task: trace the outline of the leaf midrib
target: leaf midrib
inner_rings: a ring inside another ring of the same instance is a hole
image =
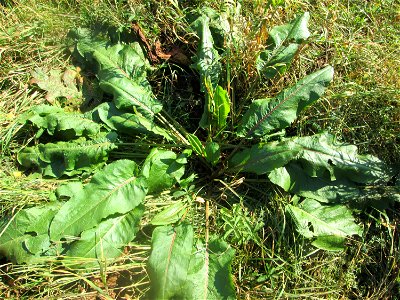
[[[166,287],[167,283],[167,277],[169,268],[171,261],[172,254],[175,243],[177,233],[174,229],[174,232],[171,240],[171,244],[169,249],[167,261],[164,273],[163,282],[162,286],[163,296],[165,296]]]
[[[129,95],[130,97],[138,106],[143,108],[152,115],[156,115],[155,114],[148,105],[141,102],[134,96],[128,91],[125,89],[121,88],[117,85],[111,84],[111,83],[107,81],[103,81],[103,85],[104,84],[110,85],[117,90],[121,91],[124,93]],[[134,82],[128,78],[133,84],[134,85],[141,89],[143,89],[142,87]]]

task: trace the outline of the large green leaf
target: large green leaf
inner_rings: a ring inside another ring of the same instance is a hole
[[[256,60],[256,65],[258,70],[261,75],[268,79],[272,78],[277,74],[282,74],[287,70],[296,54],[301,44],[308,38],[310,34],[308,30],[307,25],[309,18],[309,13],[307,12],[297,18],[289,24],[274,27],[270,32],[267,43],[267,49],[259,54]]]
[[[347,178],[343,178],[332,180],[329,174],[318,177],[312,177],[306,173],[299,163],[289,163],[287,166],[273,170],[268,176],[271,181],[281,187],[286,191],[300,196],[317,200],[320,202],[333,203],[348,203],[353,207],[361,209],[368,207],[374,207],[381,210],[388,208],[394,201],[399,201],[399,190],[392,186],[372,185],[365,186],[356,183]]]
[[[298,137],[285,139],[280,142],[274,142],[256,145],[250,149],[246,149],[234,155],[230,161],[230,169],[233,171],[241,171],[262,174],[268,173],[276,169],[284,166],[291,161],[297,160],[308,175],[312,177],[323,177],[328,176],[332,181],[345,178],[358,183],[372,183],[387,182],[392,175],[392,170],[386,166],[384,162],[373,156],[369,155],[361,155],[357,154],[357,147],[352,145],[346,145],[338,143],[331,134],[324,133],[308,137]]]
[[[175,227],[169,226],[158,227],[154,230],[152,240],[152,250],[148,264],[148,269],[151,282],[151,299],[235,299],[235,291],[231,276],[231,263],[234,256],[234,250],[225,242],[216,238],[211,238],[209,244],[206,246],[199,241],[194,248],[193,243],[194,239],[192,226],[188,224],[182,224]]]
[[[154,148],[147,157],[143,165],[142,169],[142,173],[144,177],[146,177],[148,185],[149,193],[159,192],[165,189],[172,187],[184,174],[185,169],[184,166],[187,162],[186,158],[190,155],[187,151],[178,156],[177,154],[172,151]]]
[[[226,119],[230,109],[228,93],[223,88],[218,86],[218,84],[222,70],[218,52],[214,47],[214,41],[209,26],[209,18],[203,14],[196,21],[198,24],[197,29],[200,39],[196,59],[193,67],[200,73],[200,88],[203,93],[205,93],[205,100],[204,111],[199,125],[203,128],[208,128],[209,126],[213,126],[218,129],[226,125]]]
[[[54,194],[59,201],[67,201],[72,198],[76,196],[79,193],[83,191],[84,186],[82,182],[80,181],[68,181],[68,182],[57,187]]]
[[[72,243],[66,254],[68,256],[84,258],[92,258],[93,260],[85,261],[80,267],[98,266],[99,261],[105,261],[109,264],[112,259],[121,256],[122,252],[122,248],[135,238],[139,228],[139,223],[144,211],[144,205],[140,204],[131,211],[125,214],[111,217],[103,221],[93,228],[83,231],[79,239]]]
[[[307,174],[313,177],[320,176],[328,171],[332,180],[343,178],[359,183],[365,183],[369,184],[376,183],[387,183],[393,174],[392,170],[382,161],[371,155],[359,155],[357,152],[357,147],[353,145],[344,144],[337,142],[333,135],[327,133],[323,133],[309,137],[301,137],[292,139],[292,142],[304,149],[299,157],[301,163]]]
[[[151,283],[151,299],[160,299],[165,300],[170,299],[183,298],[185,294],[184,288],[187,278],[188,270],[193,247],[193,227],[188,224],[182,224],[175,227],[169,226],[163,226],[155,228],[152,235],[152,250],[148,262],[148,271]]]
[[[116,147],[112,140],[116,139],[114,134],[110,134],[105,137],[101,137],[94,140],[87,140],[83,137],[73,141],[42,144],[32,147],[28,147],[20,151],[17,157],[19,163],[25,167],[37,167],[44,176],[55,177],[60,177],[64,175],[71,176],[85,172],[90,172],[101,167],[107,161],[109,152]]]
[[[63,237],[74,236],[78,236],[82,231],[87,230],[97,225],[104,219],[115,214],[124,214],[132,210],[143,202],[147,191],[146,183],[144,178],[138,175],[138,169],[135,162],[128,160],[118,160],[94,175],[89,183],[82,188],[76,187],[75,193],[73,197],[63,205],[52,221],[50,228],[50,236],[53,241],[58,241]]]
[[[20,121],[23,122],[30,122],[40,129],[45,129],[49,134],[65,140],[69,140],[80,136],[93,137],[99,134],[100,130],[100,125],[86,118],[82,114],[63,111],[65,109],[47,105],[40,105],[31,108],[23,117]]]
[[[30,263],[36,261],[40,255],[46,252],[50,246],[50,240],[48,232],[49,225],[52,219],[62,204],[58,202],[54,202],[43,206],[39,206],[21,210],[10,220],[4,220],[0,228],[1,235],[0,238],[0,254],[6,257],[15,263]]]
[[[193,12],[193,14],[188,14],[188,19],[192,28],[195,32],[199,32],[202,25],[200,16],[209,18],[209,27],[213,37],[216,49],[220,51],[229,51],[233,45],[237,49],[245,47],[244,43],[243,34],[240,27],[240,20],[244,20],[241,14],[241,4],[242,0],[227,0],[222,2],[218,9],[218,11],[208,6],[203,6]],[[231,21],[235,19],[235,23]]]
[[[350,201],[355,199],[359,199],[365,196],[362,190],[355,184],[351,181],[347,179],[343,179],[331,180],[330,176],[313,177],[309,176],[299,164],[293,163],[289,163],[287,166],[275,169],[268,176],[271,181],[284,189],[285,191],[305,197],[317,200],[321,202],[339,202]]]
[[[217,238],[211,238],[207,248],[200,242],[197,243],[196,248],[190,259],[188,274],[184,290],[183,299],[236,299],[235,294],[235,290],[231,274],[231,265],[235,251],[225,242]]]
[[[77,51],[82,57],[86,59],[87,63],[96,65],[96,74],[100,82],[100,88],[114,96],[114,103],[119,109],[126,108],[130,109],[134,108],[145,116],[150,117],[159,112],[162,108],[162,104],[156,99],[151,90],[151,86],[146,78],[149,67],[149,63],[145,58],[139,43],[125,44],[119,43],[112,45],[102,39],[92,37],[88,31],[80,28],[73,33],[77,41],[76,46]]]
[[[348,203],[353,207],[361,209],[368,207],[374,207],[381,210],[388,208],[393,202],[399,199],[399,192],[396,188],[391,186],[371,185],[365,186],[354,182],[348,178],[343,178],[332,180],[329,173],[324,176],[312,177],[303,169],[299,163],[290,163],[284,167],[276,169],[268,174],[270,180],[281,187],[286,191],[304,197],[327,203]]]
[[[242,151],[235,154],[228,162],[229,167],[229,171],[242,172],[249,172],[261,175],[273,171],[274,169],[282,167],[294,159],[298,157],[302,150],[302,148],[295,144],[285,141],[277,142],[263,143],[253,146],[249,149],[242,150]]]
[[[85,114],[87,117],[97,122],[102,122],[107,125],[111,129],[117,131],[118,133],[122,133],[135,136],[139,133],[146,134],[155,134],[164,137],[169,140],[173,140],[173,137],[165,130],[159,127],[150,119],[144,117],[138,114],[135,114],[120,110],[116,108],[115,104],[107,102],[98,106],[93,110]]]
[[[214,47],[214,43],[213,38],[211,32],[209,28],[209,18],[203,15],[199,17],[197,21],[202,26],[198,26],[198,31],[197,33],[200,39],[197,52],[197,55],[195,59],[195,62],[192,66],[199,72],[200,76],[200,83],[201,91],[205,93],[213,92],[217,88],[222,68],[219,55],[217,51]]]
[[[263,136],[272,131],[286,128],[296,119],[300,112],[320,98],[324,92],[326,87],[331,81],[333,77],[333,68],[328,66],[323,69],[313,73],[300,80],[296,85],[286,89],[280,93],[275,98],[269,99],[260,99],[253,102],[250,106],[248,110],[244,115],[239,125],[237,134],[247,138]]]
[[[345,206],[340,204],[332,205],[326,205],[312,199],[305,199],[299,206],[287,205],[286,208],[292,217],[300,234],[307,238],[316,238],[313,244],[318,247],[328,250],[339,250],[343,247],[343,243],[346,237],[353,235],[362,235],[362,228],[355,223],[351,211]]]

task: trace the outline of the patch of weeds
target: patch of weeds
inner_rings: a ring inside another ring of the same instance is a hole
[[[200,4],[193,10],[174,1],[168,6],[150,1],[109,4],[99,0],[93,10],[83,9],[82,19],[95,31],[75,30],[75,56],[83,68],[83,76],[95,82],[108,95],[85,113],[47,106],[31,107],[18,124],[23,127],[17,129],[6,122],[4,149],[11,153],[22,145],[26,146],[17,156],[19,162],[31,170],[36,168],[46,177],[72,177],[76,179],[58,187],[50,203],[37,198],[39,206],[25,201],[26,207],[13,214],[0,238],[6,239],[18,231],[24,244],[3,243],[0,247],[18,262],[53,259],[57,271],[43,276],[46,265],[33,273],[20,271],[29,278],[14,276],[12,280],[21,280],[20,294],[11,288],[15,295],[59,296],[66,287],[72,294],[79,290],[86,296],[119,297],[125,288],[114,284],[122,269],[133,268],[128,296],[164,298],[179,297],[181,289],[193,298],[204,296],[204,289],[198,289],[199,282],[216,298],[235,297],[235,284],[240,296],[260,298],[270,297],[387,296],[382,287],[386,285],[396,288],[396,264],[393,268],[374,263],[399,249],[388,245],[380,227],[360,243],[355,236],[362,236],[360,221],[369,222],[345,204],[356,202],[370,204],[367,200],[378,195],[372,192],[379,185],[397,188],[393,171],[375,157],[358,155],[355,147],[341,144],[330,135],[319,131],[332,127],[333,133],[358,141],[369,139],[368,130],[359,131],[358,116],[351,116],[352,103],[362,103],[364,97],[374,95],[362,114],[365,120],[372,111],[379,110],[381,118],[375,125],[373,119],[368,119],[368,128],[376,128],[380,122],[385,124],[383,141],[392,141],[397,126],[391,126],[396,115],[384,110],[390,95],[381,104],[376,104],[386,92],[372,74],[382,69],[372,67],[361,74],[351,72],[364,63],[346,52],[335,62],[333,53],[343,51],[338,44],[331,45],[330,36],[313,34],[309,48],[319,57],[315,60],[301,52],[310,33],[307,28],[308,14],[293,15],[309,3],[270,1],[269,6],[243,1],[243,8],[255,9],[257,15],[268,14],[266,18],[253,23],[249,11],[239,14],[241,1],[214,2],[205,10]],[[144,57],[154,51],[140,37],[135,44],[131,29],[136,22],[152,46],[159,37],[163,56],[176,44],[188,56],[194,56],[192,67],[166,59],[149,80],[147,73],[154,71]],[[292,123],[306,107],[320,97],[332,78],[332,67],[321,69],[332,58],[341,78],[315,109],[323,113],[322,120],[301,116],[298,123]],[[358,42],[358,34],[372,38],[371,15],[379,12],[379,7],[363,6],[363,11],[351,20],[351,27],[360,31],[349,33]],[[335,90],[340,90],[342,80],[350,80],[359,85],[378,87],[371,93],[344,94],[354,97],[340,113],[334,101],[344,98]],[[17,73],[7,71],[5,87],[26,81],[26,65]],[[46,35],[46,24],[39,23],[22,43]],[[14,56],[7,62],[15,66],[30,62],[29,56]],[[26,111],[35,98],[29,90],[26,104],[19,102],[16,112]],[[394,214],[389,217],[375,217],[372,225],[394,222],[398,216]],[[383,269],[389,274],[369,282],[364,276]],[[328,2],[317,6],[323,10],[329,5],[337,11],[342,4]],[[338,126],[330,124],[328,114],[336,110]],[[347,258],[318,249],[347,251]],[[10,178],[16,174],[11,165],[4,186],[11,185]],[[349,264],[349,269],[337,268],[333,276],[322,270],[334,270],[337,265]],[[58,271],[61,275],[58,282],[49,289],[46,280],[53,282]],[[225,289],[215,289],[214,280],[225,282]],[[390,162],[396,161],[393,154],[384,154],[383,158]],[[271,28],[284,20],[295,20],[283,26]],[[362,6],[358,2],[340,16]],[[392,246],[399,239],[390,231]],[[44,64],[52,64],[50,50]],[[378,51],[374,45],[362,54]],[[386,205],[390,203],[381,195],[378,200]],[[5,212],[19,207],[7,204]],[[231,198],[239,198],[240,204],[232,204]],[[99,28],[108,29],[96,37]],[[281,35],[287,40],[283,44],[278,41]],[[11,275],[13,265],[4,272]],[[355,268],[356,262],[362,262],[362,266]],[[368,142],[363,150],[371,149]],[[69,271],[82,268],[84,272]],[[59,60],[55,65],[66,65]]]
[[[222,228],[223,238],[227,240],[232,244],[239,245],[239,246],[247,243],[250,241],[256,242],[260,243],[258,234],[259,230],[263,228],[264,224],[261,220],[262,220],[262,213],[260,213],[260,216],[252,216],[246,208],[239,204],[233,204],[232,209],[221,208],[219,212],[220,214],[220,219],[219,223]]]
[[[391,164],[399,165],[399,156],[400,150],[399,146],[400,112],[400,95],[397,90],[382,88],[367,91],[362,86],[356,85],[348,85],[342,93],[331,96],[330,101],[326,101],[323,106],[316,107],[309,110],[308,116],[299,120],[299,125],[300,134],[305,134],[308,132],[317,132],[324,129],[328,129],[347,141],[357,144],[363,153],[371,152]],[[318,115],[323,117],[315,117]]]

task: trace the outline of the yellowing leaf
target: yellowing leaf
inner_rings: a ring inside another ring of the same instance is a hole
[[[37,84],[43,90],[47,91],[46,98],[50,103],[54,103],[56,99],[60,98],[64,98],[68,100],[77,99],[82,99],[82,93],[78,89],[76,85],[75,79],[77,72],[71,69],[67,69],[64,73],[57,69],[53,69],[49,71],[48,75],[46,71],[38,68],[32,72],[32,78],[31,83]]]
[[[15,171],[12,173],[13,177],[18,178],[22,177],[22,172],[20,171]]]

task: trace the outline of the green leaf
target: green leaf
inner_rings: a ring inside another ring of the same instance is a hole
[[[65,184],[60,185],[55,191],[55,195],[58,200],[61,201],[66,201],[75,196],[79,193],[78,192],[82,191],[84,187],[81,181],[70,181]]]
[[[218,143],[214,142],[208,142],[205,147],[205,156],[206,160],[214,166],[220,161],[220,147]]]
[[[304,197],[327,203],[350,203],[353,208],[364,209],[368,207],[373,207],[382,210],[388,208],[399,196],[399,191],[390,186],[376,186],[372,185],[364,186],[354,182],[348,178],[343,178],[332,180],[329,174],[325,174],[324,176],[314,177],[309,176],[299,163],[289,163],[287,166],[273,170],[268,176],[271,181],[281,187],[286,191]]]
[[[0,228],[1,235],[0,238],[0,254],[6,257],[15,263],[32,263],[38,260],[39,256],[48,250],[51,246],[48,231],[49,225],[52,219],[57,212],[61,205],[61,203],[55,202],[43,206],[39,206],[21,210],[10,220],[5,220]]]
[[[198,178],[198,175],[194,173],[193,173],[188,176],[188,177],[179,180],[179,185],[182,189],[187,190],[192,190],[193,187],[194,189],[194,185],[192,184],[195,179]],[[183,195],[187,194],[186,193],[186,191],[182,191],[182,190],[174,193],[175,195],[175,193]],[[179,197],[178,195],[177,197]]]
[[[97,122],[102,122],[107,125],[111,129],[116,131],[119,133],[123,133],[129,135],[136,136],[138,133],[158,135],[164,137],[168,140],[173,140],[174,138],[167,131],[162,128],[158,127],[153,121],[144,117],[140,115],[131,113],[117,109],[114,103],[105,102],[107,103],[103,103],[90,112],[86,114],[89,118]]]
[[[139,229],[139,223],[144,211],[144,205],[140,204],[131,211],[125,214],[108,218],[97,225],[96,227],[83,231],[79,240],[72,243],[66,254],[67,256],[85,258],[91,258],[95,260],[91,261],[84,261],[83,264],[78,265],[74,265],[74,267],[87,267],[99,265],[99,261],[111,262],[113,258],[117,258],[123,254],[122,249],[125,246],[134,239]]]
[[[53,241],[58,241],[63,237],[74,236],[78,236],[82,231],[87,230],[97,225],[104,219],[114,214],[124,214],[132,210],[143,202],[147,191],[146,183],[144,178],[138,175],[138,169],[135,162],[128,160],[118,160],[105,167],[104,169],[93,176],[90,182],[81,189],[77,189],[74,196],[67,202],[63,205],[53,220],[50,227],[50,236]]]
[[[321,176],[328,171],[332,180],[346,178],[354,182],[367,184],[378,183],[385,183],[390,180],[394,172],[384,162],[371,155],[358,155],[356,146],[338,143],[333,136],[327,133],[316,135],[309,137],[301,137],[292,139],[292,142],[304,149],[299,156],[303,168],[310,177]]]
[[[166,225],[175,223],[180,220],[184,214],[186,210],[186,203],[182,201],[177,201],[167,207],[159,213],[153,217],[150,223],[150,224],[158,226],[161,225]]]
[[[36,84],[43,90],[48,91],[45,97],[48,102],[53,103],[60,98],[64,98],[70,101],[82,98],[82,94],[78,89],[76,85],[75,80],[77,74],[76,70],[68,69],[63,73],[59,70],[55,69],[50,70],[48,75],[46,71],[38,68],[31,73],[33,78],[30,82]]]
[[[234,155],[229,162],[230,171],[241,171],[262,174],[269,173],[275,169],[283,167],[291,161],[297,160],[308,175],[312,177],[330,178],[331,182],[337,179],[347,179],[354,182],[361,183],[383,183],[388,181],[394,173],[386,164],[375,157],[370,155],[361,155],[357,154],[357,147],[352,145],[339,144],[331,134],[324,133],[308,137],[298,137],[285,139],[280,142],[261,143]],[[287,186],[286,182],[281,184]]]
[[[71,176],[85,172],[90,172],[101,167],[107,161],[109,152],[117,147],[112,142],[115,136],[111,134],[106,137],[102,137],[92,141],[84,139],[83,137],[73,141],[42,144],[32,147],[27,147],[19,152],[17,158],[19,163],[26,168],[37,167],[44,176],[55,177],[60,177],[64,175]]]
[[[187,300],[194,299],[236,299],[234,286],[231,274],[231,266],[235,251],[225,242],[217,238],[211,238],[207,248],[199,241],[195,250],[190,259],[188,274],[182,298]]]
[[[299,164],[289,163],[287,166],[273,170],[268,176],[268,177],[273,183],[278,185],[288,192],[323,202],[339,202],[350,201],[357,197],[359,199],[365,196],[362,190],[359,189],[356,184],[347,179],[340,179],[332,181],[330,177],[310,177]]]
[[[204,111],[199,125],[203,128],[207,128],[210,126],[214,126],[217,128],[222,128],[226,123],[226,119],[230,109],[228,93],[218,86],[220,75],[222,71],[222,67],[219,61],[219,55],[216,49],[214,49],[214,41],[209,26],[209,17],[202,15],[195,21],[201,26],[198,26],[198,34],[200,38],[196,59],[192,67],[198,71],[200,75],[200,89],[205,95],[205,100]]]
[[[197,136],[193,134],[189,134],[188,133],[187,138],[192,148],[195,152],[197,154],[200,156],[205,157],[206,153],[205,152],[205,148]]]
[[[183,165],[187,162],[186,159],[186,154],[180,157],[176,155],[173,151],[165,150],[154,148],[150,153],[143,164],[142,171],[143,176],[146,177],[148,185],[149,193],[155,193],[169,188],[173,186],[184,174],[185,169]]]
[[[313,199],[305,199],[299,206],[287,205],[286,208],[289,213],[292,217],[300,234],[307,238],[317,238],[315,246],[322,246],[327,250],[338,250],[338,245],[342,244],[342,248],[346,237],[353,235],[362,235],[362,228],[355,223],[351,211],[343,205],[325,205]]]
[[[228,91],[227,91],[220,86],[218,85],[216,90],[214,94],[213,103],[215,119],[217,120],[217,128],[220,129],[225,128],[226,124],[227,117],[230,111],[230,101]]]
[[[164,300],[184,297],[184,291],[183,289],[187,279],[187,275],[193,246],[193,227],[188,224],[181,224],[175,227],[169,226],[164,226],[155,228],[152,235],[152,250],[148,262],[148,269],[151,285],[151,299],[162,299]]]
[[[321,235],[316,238],[311,244],[320,249],[330,251],[340,251],[344,250],[344,245],[345,239],[342,237],[335,235]]]
[[[231,275],[231,265],[234,254],[234,250],[227,244],[223,241],[216,238],[211,238],[207,247],[199,241],[194,250],[193,243],[193,229],[191,225],[187,224],[182,224],[175,227],[169,226],[158,227],[154,230],[152,238],[152,250],[148,264],[148,270],[151,282],[150,299],[235,299],[235,291]]]
[[[87,64],[91,65],[95,64],[96,68],[95,72],[100,82],[100,88],[106,92],[113,95],[116,107],[120,109],[135,109],[143,115],[150,118],[162,109],[162,104],[156,99],[151,90],[150,84],[146,78],[149,67],[149,63],[145,58],[140,46],[137,42],[128,45],[119,43],[112,45],[105,41],[99,38],[92,37],[88,31],[83,29],[79,29],[72,33],[77,40],[76,45],[77,52],[85,59]]]
[[[277,74],[282,74],[287,70],[296,54],[301,44],[309,37],[310,33],[308,30],[307,25],[309,18],[309,13],[307,12],[297,18],[289,24],[274,27],[270,32],[267,44],[268,45],[266,50],[260,53],[256,60],[257,69],[262,76],[268,79],[272,78]]]
[[[228,39],[231,30],[228,18],[222,12],[222,14],[218,12],[212,8],[205,6],[206,7],[201,7],[196,15],[194,20],[191,24],[192,29],[200,35],[201,30],[203,25],[203,18],[206,17],[209,19],[209,28],[213,37],[215,44],[217,48],[224,48],[226,39]]]
[[[220,130],[224,128],[226,124],[227,117],[230,111],[230,102],[228,92],[218,85],[216,89],[213,91],[210,90],[208,94],[206,94],[206,101],[202,118],[199,125],[203,128],[207,128],[210,126],[216,130]]]
[[[330,83],[333,77],[333,68],[329,66],[325,68],[309,75],[304,78],[292,87],[286,89],[280,93],[273,99],[262,99],[254,101],[250,106],[248,110],[244,115],[239,125],[237,134],[247,138],[263,136],[274,130],[283,129],[287,127],[296,119],[300,112],[320,98],[328,84]]]
[[[195,63],[191,66],[199,72],[200,76],[200,88],[202,92],[207,93],[212,93],[217,88],[220,76],[222,69],[221,63],[219,61],[219,55],[217,51],[214,47],[214,43],[213,38],[211,32],[209,28],[209,18],[203,15],[196,21],[202,25],[198,27],[198,31],[197,33],[200,39],[197,52],[197,55],[195,59]]]
[[[93,137],[100,133],[100,125],[84,117],[84,115],[77,113],[72,113],[64,111],[64,109],[46,105],[33,106],[27,113],[25,113],[20,122],[30,122],[39,128],[46,129],[49,135],[54,135],[58,138],[69,140],[80,136]]]
[[[262,143],[251,147],[235,154],[228,162],[229,167],[229,171],[240,172],[249,172],[259,174],[259,175],[271,172],[275,169],[282,167],[294,159],[298,157],[302,150],[303,149],[294,143],[290,143],[285,140],[281,142],[276,142]]]

